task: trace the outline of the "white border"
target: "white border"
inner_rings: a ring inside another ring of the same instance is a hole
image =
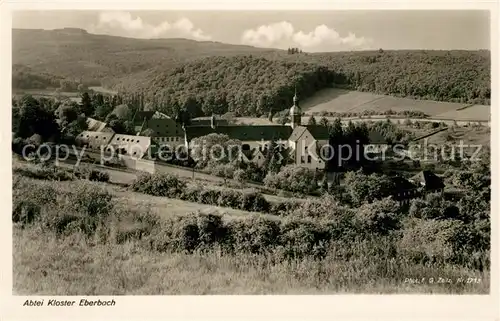
[[[476,295],[453,296],[449,295],[380,295],[288,296],[121,296],[113,297],[118,304],[116,308],[52,308],[48,307],[22,308],[22,302],[28,297],[22,296],[12,296],[12,256],[11,191],[10,127],[11,81],[11,10],[72,10],[76,9],[99,10],[111,9],[128,10],[182,10],[291,10],[406,9],[491,9],[492,99],[491,103],[492,139],[492,159],[499,157],[496,143],[498,136],[498,90],[500,86],[498,79],[498,40],[500,34],[498,20],[499,1],[407,1],[387,0],[383,2],[353,1],[345,0],[336,2],[311,0],[304,1],[220,0],[211,2],[200,0],[155,1],[128,3],[121,1],[94,1],[79,2],[63,1],[0,2],[1,46],[0,68],[1,76],[0,97],[3,110],[0,129],[0,142],[3,155],[10,155],[0,159],[0,170],[2,175],[0,232],[2,255],[0,278],[1,293],[0,304],[0,320],[43,319],[135,319],[141,320],[161,317],[170,319],[250,319],[261,318],[273,320],[350,319],[396,319],[409,318],[413,319],[490,320],[499,319],[499,296],[498,213],[499,190],[497,184],[498,164],[492,160],[492,242],[491,294],[482,296]]]

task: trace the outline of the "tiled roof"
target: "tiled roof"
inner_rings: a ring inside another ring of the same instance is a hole
[[[235,125],[229,126],[221,126],[215,127],[215,129],[208,126],[190,126],[186,127],[186,134],[189,141],[194,138],[208,135],[214,133],[227,135],[232,139],[243,141],[258,141],[265,140],[263,141],[276,140],[287,140],[292,132],[292,127],[280,125],[265,125],[257,126]]]

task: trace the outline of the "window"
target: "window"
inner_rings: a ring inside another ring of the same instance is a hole
[[[121,138],[117,137],[117,141],[121,140],[119,139]]]
[[[305,152],[309,151],[308,150],[308,146],[305,146]]]
[[[304,156],[301,156],[301,163],[304,163]]]
[[[138,143],[141,141],[137,140],[137,144]]]
[[[310,163],[311,163],[311,157],[309,154],[307,157],[307,162]]]

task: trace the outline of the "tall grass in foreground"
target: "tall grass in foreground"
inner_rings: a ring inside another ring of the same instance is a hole
[[[61,239],[49,234],[40,234],[35,230],[14,230],[14,294],[66,295],[135,295],[194,294],[319,294],[354,293],[489,293],[489,271],[479,272],[449,265],[440,267],[418,264],[401,259],[386,260],[383,255],[361,255],[369,244],[352,244],[360,254],[348,260],[338,259],[335,252],[345,250],[332,248],[330,254],[322,260],[307,258],[280,262],[278,254],[260,255],[250,254],[224,255],[217,249],[207,252],[199,251],[189,254],[177,252],[157,253],[145,250],[135,242],[120,244],[103,244],[89,245],[82,234],[77,233]],[[405,283],[405,278],[431,277],[446,277],[455,280],[460,277],[481,278],[481,283],[414,285]]]
[[[419,231],[420,223],[413,222],[406,228],[390,234],[384,231],[367,233],[367,229],[374,230],[373,223],[384,222],[388,215],[379,218],[366,209],[356,212],[339,209],[331,219],[294,216],[276,221],[259,218],[230,218],[226,216],[193,214],[161,220],[146,209],[132,211],[116,203],[100,182],[78,181],[70,182],[73,188],[65,190],[56,182],[38,180],[14,175],[13,184],[14,258],[14,293],[19,294],[76,295],[161,294],[221,294],[340,293],[345,292],[368,293],[489,293],[489,263],[480,268],[454,261],[454,239],[461,229],[447,229],[444,234],[437,230],[438,238]],[[451,279],[454,283],[413,285],[405,282],[407,278],[421,279],[430,277]],[[324,209],[309,204],[301,211],[324,213]],[[481,278],[479,283],[456,283],[457,278]],[[418,248],[429,238],[433,240],[433,246]],[[489,252],[479,252],[480,260],[485,262]]]

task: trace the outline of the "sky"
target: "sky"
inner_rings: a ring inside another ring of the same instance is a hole
[[[16,11],[13,16],[13,28],[57,29],[67,27],[82,28],[91,33],[140,38],[185,38],[203,41],[214,41],[226,43],[285,49],[289,47],[297,47],[309,52],[382,49],[463,49],[470,50],[490,48],[490,19],[488,11],[451,10],[435,11],[413,10],[357,11],[353,10],[345,11],[55,11]]]

